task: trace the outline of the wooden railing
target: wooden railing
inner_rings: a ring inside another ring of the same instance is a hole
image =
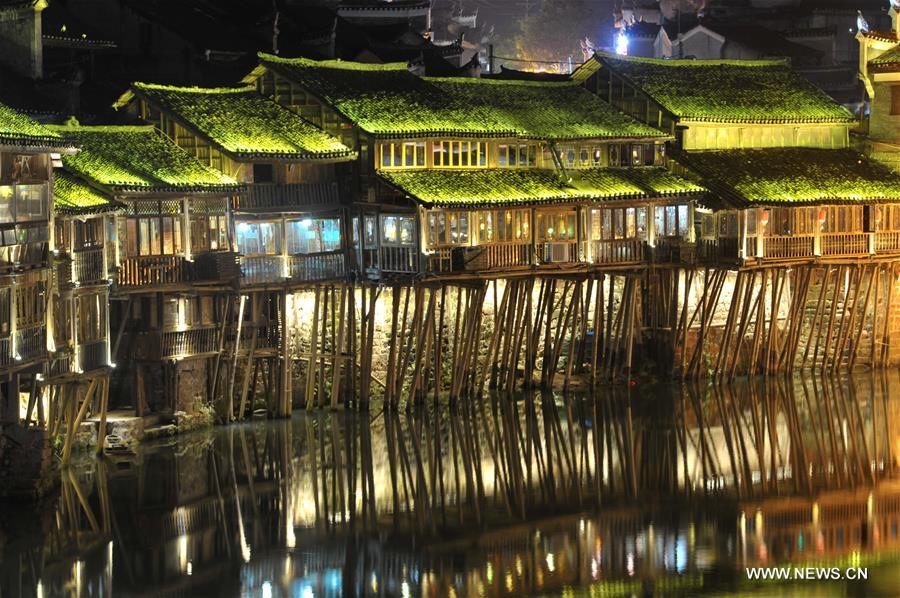
[[[4,367],[8,366],[16,360],[12,354],[12,338],[8,336],[4,337],[0,337],[0,367]]]
[[[380,271],[387,272],[414,273],[418,271],[418,253],[416,247],[398,246],[382,246],[379,251],[380,253]]]
[[[722,237],[717,239],[700,239],[697,244],[699,256],[705,260],[715,260],[719,259],[728,260],[734,260],[738,259],[740,246],[739,239],[735,237]]]
[[[815,241],[813,235],[792,235],[788,236],[775,236],[763,237],[763,257],[767,259],[793,259],[812,258],[815,254]]]
[[[72,253],[74,281],[83,284],[105,281],[107,277],[104,270],[103,247],[96,248],[84,249]]]
[[[78,365],[81,371],[86,372],[108,366],[110,362],[107,342],[103,340],[82,344],[77,347]]]
[[[657,237],[651,252],[653,261],[657,263],[681,263],[679,262],[693,263],[696,259],[696,245],[677,236],[675,237]]]
[[[240,257],[241,277],[241,285],[252,285],[272,283],[316,281],[335,279],[344,276],[345,272],[343,251],[289,256],[244,256]]]
[[[18,361],[27,362],[47,355],[46,334],[46,328],[42,325],[17,330],[15,334],[15,351],[18,357]]]
[[[236,199],[233,207],[237,210],[262,210],[286,207],[339,206],[339,198],[338,183],[265,184],[259,183],[249,185],[247,192]]]
[[[181,358],[190,356],[217,352],[219,344],[219,326],[202,326],[178,331],[167,331],[159,333],[160,337],[160,351],[159,358],[164,359]]]
[[[234,282],[240,277],[238,254],[230,251],[217,251],[215,252],[199,253],[194,255],[193,262],[187,264],[189,280],[200,282]]]
[[[303,254],[293,255],[288,258],[289,273],[292,281],[315,281],[335,279],[344,276],[345,272],[344,252],[325,252],[327,253]]]
[[[645,242],[640,239],[620,239],[618,240],[599,240],[591,241],[590,247],[591,251],[591,262],[595,264],[607,264],[636,263],[644,260],[644,252]]]
[[[241,340],[239,350],[244,352],[249,350],[253,339],[254,330],[257,330],[256,345],[256,349],[272,349],[280,347],[280,330],[277,323],[272,322],[255,326],[251,323],[245,321],[241,329]],[[229,343],[233,345],[237,333],[233,327],[229,332]]]
[[[495,270],[528,267],[533,265],[533,246],[529,243],[499,243],[472,247],[437,248],[428,257],[428,268],[430,272],[466,272]]]
[[[119,286],[126,287],[134,287],[154,285],[175,284],[189,281],[186,275],[185,260],[183,256],[143,256],[123,259],[117,278]]]
[[[829,233],[821,235],[820,248],[821,255],[826,256],[849,256],[868,255],[870,252],[870,233]]]
[[[540,244],[540,255],[542,264],[569,263],[578,261],[578,249],[577,242],[545,242]]]
[[[876,233],[875,242],[875,249],[876,253],[900,253],[900,231],[881,231]]]

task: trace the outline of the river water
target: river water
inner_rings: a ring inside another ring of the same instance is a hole
[[[797,377],[687,386],[639,383],[603,389],[596,396],[545,394],[482,398],[451,406],[430,404],[408,413],[326,411],[214,429],[145,445],[135,454],[97,459],[86,456],[60,474],[59,490],[37,507],[0,505],[0,598],[27,596],[519,596],[676,596],[701,595],[900,596],[900,476],[896,476],[900,437],[900,371],[849,377]],[[867,580],[761,581],[748,580],[747,567],[835,568],[842,577],[864,568]]]

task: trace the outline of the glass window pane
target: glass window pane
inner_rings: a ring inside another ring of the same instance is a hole
[[[258,224],[242,222],[236,226],[236,240],[239,254],[248,255],[255,255],[260,253],[259,236],[259,229]]]
[[[686,237],[689,233],[691,223],[689,221],[689,211],[687,205],[679,205],[678,208],[679,234]]]
[[[508,146],[505,144],[500,144],[498,150],[498,165],[501,167],[505,167],[508,165],[507,158]],[[2,193],[2,189],[0,189],[0,193]]]
[[[414,226],[415,220],[411,217],[402,217],[400,220],[400,242],[405,245],[412,245],[414,242]]]
[[[459,219],[458,223],[459,227],[459,236],[458,241],[463,244],[468,244],[468,214],[464,212],[459,215]]]
[[[642,207],[636,210],[636,235],[638,238],[645,239],[647,232],[647,209]]]
[[[677,232],[676,219],[676,206],[666,206],[666,236],[675,236]]]
[[[162,219],[162,254],[170,255],[174,253],[174,240],[173,236],[174,234],[172,218],[166,217]]]
[[[383,216],[382,233],[382,238],[385,243],[396,243],[399,235],[397,217],[391,216]]]
[[[626,208],[625,213],[625,238],[634,238],[636,235],[635,208]]]
[[[381,163],[382,167],[391,167],[391,144],[381,144]]]
[[[614,235],[616,239],[622,239],[624,236],[624,213],[622,209],[615,209],[613,213],[614,223]]]
[[[666,236],[665,227],[665,210],[663,206],[655,206],[654,224],[657,236]]]

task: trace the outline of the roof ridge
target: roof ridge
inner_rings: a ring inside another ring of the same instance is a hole
[[[596,51],[592,59],[598,60],[602,58],[627,62],[661,65],[669,67],[690,66],[731,66],[751,68],[780,66],[790,68],[790,62],[787,58],[746,60],[734,59],[718,59],[656,58],[622,55],[604,51]]]
[[[367,63],[352,61],[347,61],[339,59],[317,60],[304,57],[287,58],[263,52],[259,52],[257,56],[260,61],[281,64],[285,64],[295,66],[304,66],[316,68],[327,68],[337,70],[354,70],[378,72],[385,72],[408,71],[408,63],[403,62],[381,63]]]
[[[194,86],[182,86],[135,81],[130,84],[131,86],[138,89],[160,91],[167,91],[183,93],[203,93],[211,95],[233,93],[242,93],[251,92],[258,93],[255,87],[249,84],[237,86],[206,87]]]

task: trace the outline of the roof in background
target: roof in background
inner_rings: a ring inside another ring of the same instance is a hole
[[[900,69],[900,44],[898,44],[868,62],[869,69],[874,72],[882,72],[895,71]]]
[[[181,87],[133,83],[130,91],[125,93],[115,105],[120,106],[130,101],[134,95],[144,98],[161,109],[171,114],[185,126],[209,140],[223,151],[240,160],[267,158],[314,160],[319,159],[353,159],[357,154],[335,137],[271,100],[263,97],[253,87],[220,88]]]
[[[80,143],[81,150],[78,154],[64,157],[62,162],[66,168],[84,179],[109,191],[145,193],[149,192],[166,193],[225,193],[237,191],[242,187],[234,179],[202,164],[192,156],[161,135],[151,126],[62,126],[51,128]]]
[[[766,27],[749,22],[729,22],[710,19],[702,19],[699,25],[722,36],[727,39],[757,51],[763,56],[776,57],[787,57],[797,60],[816,60],[822,57],[822,51],[790,41],[781,34]]]
[[[564,83],[463,78],[421,78],[409,72],[405,63],[369,64],[338,61],[315,61],[303,58],[287,59],[260,54],[261,65],[245,81],[251,81],[268,68],[295,82],[368,133],[380,136],[418,136],[433,135],[506,136],[548,140],[594,138],[665,138],[665,134],[619,112],[586,90],[569,82]]]
[[[0,146],[7,145],[54,149],[72,149],[74,145],[57,132],[37,122],[31,118],[5,105],[0,102]]]
[[[555,171],[538,169],[497,169],[474,170],[417,170],[379,171],[378,176],[389,185],[426,206],[460,206],[471,207],[576,202],[590,200],[615,200],[704,193],[706,189],[659,168],[635,169],[617,169],[613,168],[570,171],[571,180],[565,183]]]
[[[739,207],[756,204],[869,202],[900,200],[900,177],[886,166],[849,149],[785,148],[687,152],[678,156],[679,161],[701,176],[701,181],[713,193]]]
[[[57,213],[68,215],[77,215],[115,211],[124,207],[121,203],[114,200],[109,196],[92,187],[81,179],[62,169],[56,169],[54,173],[53,186],[53,205]]]
[[[573,80],[581,82],[604,67],[610,68],[649,96],[672,114],[681,119],[720,122],[766,122],[851,123],[855,119],[850,112],[790,68],[786,61],[778,60],[719,60],[659,59],[628,57],[605,53],[598,53],[572,74]]]

